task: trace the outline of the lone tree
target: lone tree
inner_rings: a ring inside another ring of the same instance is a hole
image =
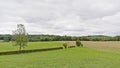
[[[25,47],[26,45],[27,47],[28,39],[28,33],[27,33],[23,24],[18,24],[17,26],[17,30],[13,31],[13,39],[14,45],[19,46],[19,51],[21,51],[21,49]]]

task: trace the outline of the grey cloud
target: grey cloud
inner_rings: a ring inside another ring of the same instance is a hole
[[[21,23],[25,25],[29,33],[34,34],[43,34],[41,33],[50,34],[56,34],[63,35],[67,34],[70,35],[82,35],[99,34],[112,35],[116,35],[120,34],[118,29],[120,29],[120,23],[119,25],[120,19],[120,4],[119,6],[120,1],[118,0],[0,0],[0,28],[1,26],[0,32],[3,33],[11,33],[11,30],[14,30],[17,24]]]

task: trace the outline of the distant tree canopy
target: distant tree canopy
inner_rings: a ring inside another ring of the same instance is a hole
[[[70,36],[64,36],[52,35],[29,35],[29,41],[69,41],[67,40],[72,41],[72,37]]]
[[[11,41],[11,35],[4,35],[2,38],[0,35],[1,38],[0,39],[3,39],[4,42],[8,42]]]
[[[43,35],[28,35],[29,40],[30,42],[43,41],[76,41],[78,39],[82,41],[120,41],[120,36],[113,36],[115,37],[107,36],[100,35],[86,36],[81,36],[77,37],[73,36],[66,36],[52,35],[45,35],[41,34]],[[9,41],[11,41],[12,37],[12,35],[7,35],[9,34],[5,35],[0,35],[0,40],[5,40],[9,38]]]
[[[29,35],[29,41],[76,41],[78,39],[82,41],[120,41],[120,36],[110,37],[112,36],[104,36],[100,35],[90,36],[82,36],[78,37],[74,36],[66,36],[52,35]]]

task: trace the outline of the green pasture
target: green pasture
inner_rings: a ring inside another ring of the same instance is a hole
[[[116,53],[109,51],[111,52],[107,51],[104,51],[99,49],[99,50],[86,46],[82,47],[84,48],[78,47],[73,48],[58,50],[53,51],[39,52],[24,54],[14,55],[10,55],[0,56],[0,67],[3,68],[120,68],[120,53]],[[61,46],[62,44],[62,42],[35,42],[33,43],[29,43],[29,47],[25,48],[26,49],[41,48],[48,47],[52,47]],[[2,48],[0,48],[1,49],[6,49],[6,50],[8,49],[4,47]],[[9,45],[9,43],[2,43],[4,44]],[[15,49],[13,48],[9,48],[9,50]],[[5,50],[0,50],[0,51],[4,51]],[[42,46],[44,43],[44,47]],[[0,46],[2,47],[4,45]],[[85,45],[87,45],[86,43]]]
[[[24,48],[23,49],[23,50],[36,49],[49,48],[62,46],[63,43],[61,42],[29,42],[27,46]],[[9,42],[0,42],[0,52],[3,51],[10,51],[19,50],[19,47],[17,46],[13,46],[13,43]]]

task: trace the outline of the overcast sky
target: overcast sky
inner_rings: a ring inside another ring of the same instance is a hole
[[[0,34],[11,34],[14,29],[15,31],[17,24],[24,24],[28,33],[31,34],[48,34],[65,35],[71,35],[75,36],[88,35],[112,35],[112,36],[116,35],[120,35],[120,0],[0,0]]]

